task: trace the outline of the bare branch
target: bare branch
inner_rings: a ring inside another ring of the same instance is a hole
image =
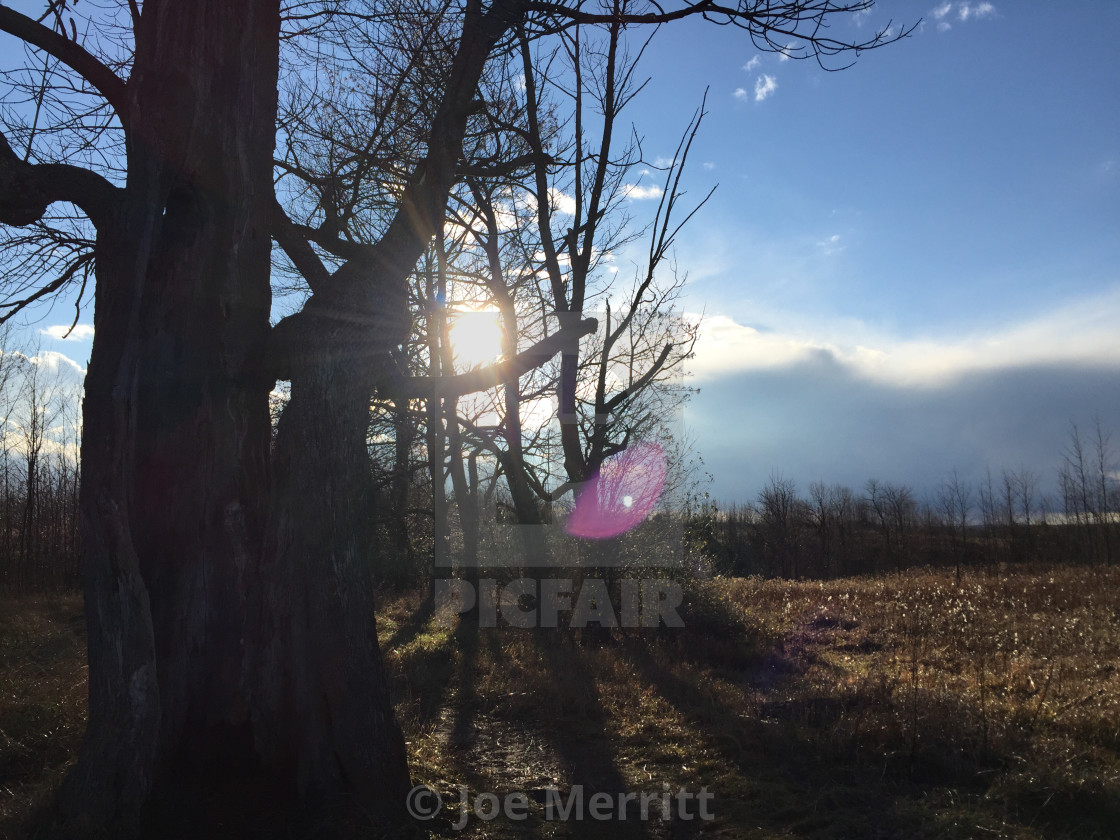
[[[653,11],[638,13],[629,11],[608,13],[585,11],[581,3],[573,6],[546,0],[528,0],[526,10],[539,18],[541,35],[584,25],[658,25],[690,17],[700,17],[709,22],[747,30],[756,48],[768,52],[778,52],[795,59],[815,58],[823,69],[835,71],[844,67],[828,67],[823,60],[834,55],[853,54],[883,46],[909,36],[919,24],[896,29],[891,24],[864,40],[841,40],[823,35],[828,19],[845,14],[867,11],[873,6],[873,0],[851,0],[845,3],[834,0],[786,0],[780,3],[769,0],[741,0],[735,5],[726,5],[708,0],[689,2],[678,8],[667,10],[657,3],[651,4]],[[789,40],[801,42],[803,47],[790,49]]]
[[[0,324],[4,323],[16,315],[29,305],[59,290],[74,278],[80,270],[84,272],[83,283],[83,289],[93,261],[93,253],[89,252],[80,256],[57,278],[46,285],[36,290],[25,298],[0,304],[0,308],[10,310],[0,315]],[[75,325],[80,315],[79,309],[71,326],[71,331]],[[81,301],[81,293],[77,300]]]
[[[309,240],[291,220],[279,203],[274,201],[272,231],[274,238],[314,292],[322,290],[325,286],[330,275],[322,261],[311,246]]]
[[[128,126],[128,104],[126,83],[94,56],[76,42],[32,19],[6,6],[0,5],[0,29],[56,58],[77,72],[105,97],[106,101],[113,107],[123,125]]]
[[[499,386],[543,365],[571,342],[595,332],[599,326],[595,318],[581,320],[576,326],[565,327],[512,358],[462,374],[444,377],[412,377],[395,386],[402,392],[391,396],[405,396],[419,398],[449,398],[486,390]]]
[[[633,394],[641,392],[654,378],[661,370],[673,348],[673,344],[666,344],[654,364],[637,380],[632,384],[611,397],[605,404],[605,408],[609,412],[627,399]]]
[[[75,203],[98,228],[108,222],[116,206],[121,190],[99,175],[81,167],[65,164],[29,164],[20,159],[11,148],[6,137],[0,132],[0,222],[15,226],[25,226],[39,220],[52,203],[61,201]]]

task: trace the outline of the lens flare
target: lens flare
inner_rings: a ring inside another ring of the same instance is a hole
[[[660,444],[643,442],[634,444],[624,451],[608,460],[577,495],[575,507],[566,524],[566,531],[573,536],[594,539],[605,539],[620,535],[640,524],[652,511],[664,488],[666,473],[666,458]]]

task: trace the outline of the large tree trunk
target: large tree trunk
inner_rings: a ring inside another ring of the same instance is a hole
[[[160,751],[165,760],[210,761],[210,753],[244,724],[244,687],[239,665],[245,631],[245,591],[252,583],[268,495],[269,420],[266,395],[273,384],[261,353],[268,337],[271,180],[279,23],[276,0],[244,0],[240,3],[210,2],[146,4],[137,35],[138,50],[132,78],[135,123],[129,146],[130,221],[153,247],[137,267],[144,275],[139,303],[139,354],[136,363],[134,515],[130,525],[151,603],[162,711]]]
[[[409,184],[380,245],[347,262],[283,328],[269,330],[272,184],[280,25],[280,0],[147,0],[137,17],[135,61],[125,87],[103,67],[89,69],[125,125],[128,181],[123,191],[78,167],[34,166],[19,158],[0,134],[0,216],[6,224],[31,225],[54,200],[75,201],[97,225],[95,335],[86,386],[80,503],[89,652],[89,726],[77,763],[60,791],[51,832],[66,838],[149,836],[259,836],[269,825],[262,810],[284,803],[323,805],[340,798],[366,812],[401,812],[409,780],[377,645],[369,567],[370,475],[365,444],[369,396],[387,360],[387,349],[407,337],[407,275],[441,221],[482,68],[496,41],[516,20],[517,2],[469,3],[443,101],[433,120],[427,157]],[[271,452],[268,395],[279,371],[292,380],[292,399]],[[5,30],[70,51],[30,20],[2,7]]]
[[[260,731],[270,762],[292,768],[303,794],[317,800],[344,791],[384,815],[400,815],[409,785],[403,737],[394,719],[376,633],[372,584],[375,489],[367,445],[370,397],[388,361],[388,349],[408,336],[408,303],[403,299],[368,310],[355,301],[316,297],[279,327],[277,339],[290,363],[291,399],[279,423],[275,454],[276,491],[262,572],[261,631],[262,713],[270,718]]]
[[[347,353],[318,356],[293,377],[293,401],[277,442],[275,481],[270,464],[268,394],[276,378],[270,357],[270,232],[280,16],[278,0],[147,0],[137,32],[137,53],[129,88],[128,183],[115,218],[99,226],[94,342],[85,394],[81,510],[89,651],[90,723],[78,762],[59,794],[57,827],[61,836],[78,837],[106,831],[115,837],[160,830],[162,813],[186,803],[193,830],[212,831],[228,810],[294,799],[316,806],[339,794],[365,805],[391,802],[400,808],[408,782],[403,743],[392,713],[377,644],[362,522],[369,518],[365,449],[369,377],[352,378]]]

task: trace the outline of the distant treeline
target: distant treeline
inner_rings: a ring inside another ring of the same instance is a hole
[[[0,593],[14,594],[72,588],[78,585],[79,538],[78,533],[79,450],[78,387],[60,368],[58,355],[5,348],[7,334],[0,332]]]
[[[707,505],[691,522],[692,542],[725,574],[779,577],[832,577],[894,570],[921,565],[954,565],[959,569],[970,565],[1033,561],[1111,564],[1120,558],[1120,483],[1109,436],[1097,421],[1088,437],[1073,425],[1058,472],[1056,495],[1040,493],[1040,476],[1027,469],[1005,470],[970,484],[954,471],[931,496],[919,499],[910,487],[871,479],[860,489],[814,482],[803,497],[792,480],[774,475],[753,503],[725,506]]]
[[[753,502],[726,506],[704,501],[695,487],[681,496],[686,501],[656,516],[643,530],[671,525],[684,541],[682,554],[694,570],[707,568],[724,574],[795,578],[832,577],[897,570],[922,565],[974,566],[1010,562],[1112,563],[1120,559],[1120,476],[1109,436],[1098,421],[1087,435],[1072,425],[1052,493],[1042,493],[1043,477],[1025,468],[989,472],[979,481],[966,481],[954,470],[934,493],[920,499],[909,486],[871,479],[859,489],[813,482],[803,494],[792,480],[775,474]],[[79,424],[76,386],[66,384],[44,355],[0,351],[0,593],[13,594],[78,587]],[[379,579],[409,586],[431,576],[435,542],[442,537],[455,555],[462,553],[461,511],[454,493],[437,505],[433,503],[432,466],[421,435],[403,416],[373,421],[370,452],[377,491],[370,518]],[[480,522],[516,516],[497,477],[470,494]]]

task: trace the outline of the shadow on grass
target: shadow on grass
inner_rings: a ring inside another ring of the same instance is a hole
[[[582,787],[584,809],[593,795],[603,792],[618,804],[620,795],[634,792],[618,768],[613,739],[606,726],[606,715],[594,675],[584,659],[584,649],[567,643],[569,630],[542,631],[531,634],[540,651],[547,670],[546,677],[558,686],[579,686],[577,709],[549,717],[542,730],[560,760],[568,785]],[[624,815],[615,814],[615,819],[601,821],[586,820],[580,825],[578,836],[593,838],[623,838],[635,840],[652,837],[651,824],[641,819],[639,803],[631,801],[624,804]],[[561,792],[565,800],[571,789]]]
[[[60,596],[34,596],[0,601],[0,837],[20,837],[48,806],[51,797],[82,740],[86,719],[85,626],[81,596],[68,594]]]
[[[429,590],[425,597],[412,612],[405,621],[398,626],[392,634],[384,634],[384,638],[378,638],[384,650],[385,646],[400,647],[406,646],[414,640],[428,624],[434,613],[434,590]]]
[[[739,778],[727,782],[715,802],[726,810],[728,796],[734,796],[740,808],[732,819],[740,821],[748,814],[755,825],[777,832],[791,832],[793,836],[872,838],[913,836],[912,828],[896,821],[889,813],[892,794],[889,784],[838,760],[832,747],[813,738],[810,733],[818,727],[826,728],[845,712],[832,698],[787,696],[772,706],[728,706],[726,695],[715,690],[713,684],[723,679],[731,690],[748,691],[756,680],[765,686],[764,691],[775,690],[788,676],[800,673],[801,665],[772,651],[759,651],[753,667],[739,673],[701,681],[679,674],[674,657],[684,657],[687,650],[702,650],[702,645],[672,645],[659,649],[646,638],[628,638],[622,650],[631,664],[682,717],[698,739],[697,748],[705,747],[735,767]]]
[[[456,695],[452,710],[452,723],[449,743],[450,749],[457,750],[471,746],[475,741],[475,722],[481,701],[478,694],[476,682],[479,647],[479,627],[476,621],[461,621],[455,633],[455,637],[459,650],[459,660],[456,683]]]
[[[699,752],[712,751],[735,768],[738,779],[725,779],[715,804],[726,804],[729,795],[736,800],[735,823],[746,821],[775,835],[820,838],[958,838],[1005,834],[1016,825],[1029,837],[1111,838],[1120,822],[1120,800],[1104,784],[1096,791],[1038,780],[1033,786],[1012,782],[1006,791],[996,779],[1010,780],[1012,753],[1021,748],[1019,762],[1029,761],[1030,745],[1008,742],[988,751],[982,746],[980,712],[962,697],[944,692],[892,687],[887,679],[870,678],[853,686],[844,682],[845,673],[817,657],[830,644],[826,635],[807,641],[806,626],[798,626],[780,638],[756,645],[740,662],[730,667],[721,644],[685,629],[678,634],[631,634],[618,648],[642,679],[687,722]]]

